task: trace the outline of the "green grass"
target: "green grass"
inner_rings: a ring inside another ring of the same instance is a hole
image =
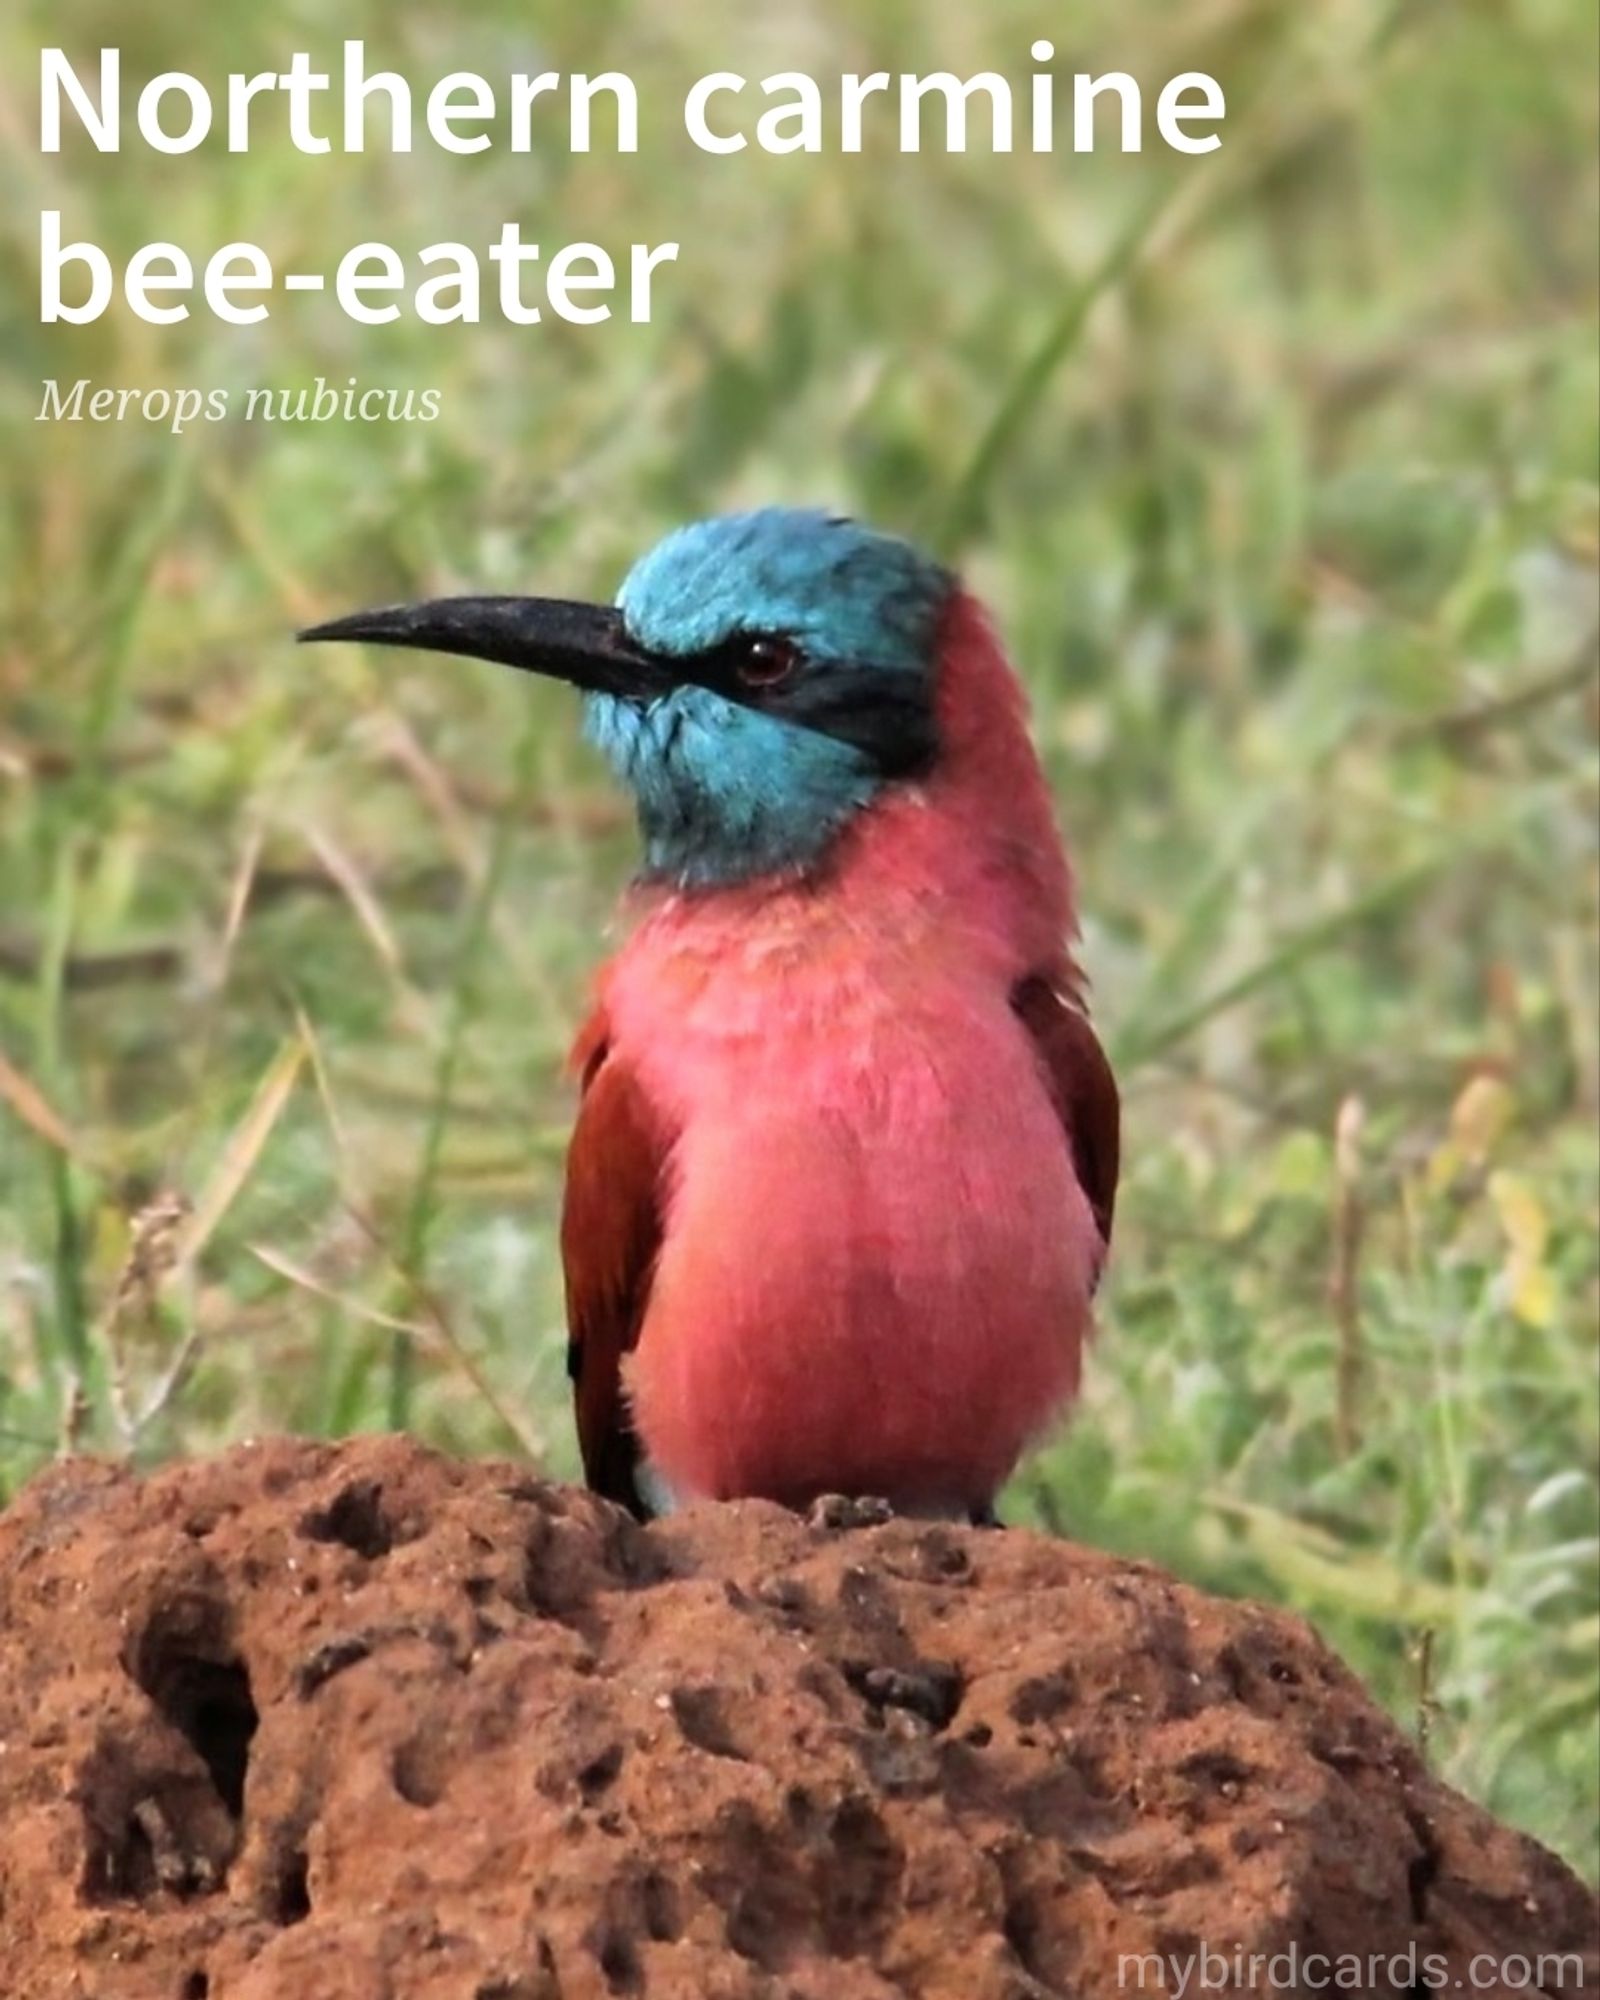
[[[122,44],[130,71],[259,69],[312,40],[305,11],[37,2],[7,17],[1,128],[16,137],[0,245],[7,477],[0,711],[0,1490],[70,1440],[151,1460],[278,1426],[326,1435],[400,1420],[449,1449],[522,1449],[571,1474],[554,1217],[571,1096],[559,1065],[632,853],[628,823],[559,693],[448,661],[292,649],[290,629],[321,611],[448,587],[600,593],[666,524],[759,497],[834,500],[958,554],[1014,643],[1080,874],[1096,1003],[1126,1087],[1127,1181],[1103,1331],[1074,1428],[1020,1478],[1009,1511],[1309,1613],[1461,1786],[1597,1871],[1597,1204],[1595,47],[1591,9],[1567,0],[1440,5],[1087,5],[1052,27],[1067,66],[1215,70],[1236,107],[1217,157],[707,159],[672,133],[671,105],[702,70],[788,67],[787,18],[706,0],[670,9],[519,4],[357,6],[342,26],[420,80],[450,68],[629,68],[648,99],[640,160],[361,158],[40,159],[27,148],[36,40]],[[34,215],[44,204],[122,252],[168,232],[200,254],[239,234],[320,266],[360,238],[488,240],[511,215],[548,240],[684,240],[651,326],[361,330],[313,300],[280,300],[268,328],[35,325]],[[436,426],[214,426],[187,433],[33,424],[41,378],[297,387],[316,375],[444,390]],[[802,26],[807,67],[1025,71],[1039,10],[818,3]]]

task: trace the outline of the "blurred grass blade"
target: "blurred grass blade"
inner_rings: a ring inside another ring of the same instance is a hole
[[[1457,1620],[1468,1592],[1409,1572],[1381,1553],[1356,1551],[1308,1523],[1271,1507],[1213,1494],[1209,1505],[1237,1521],[1252,1552],[1281,1585],[1315,1601],[1340,1607],[1359,1616],[1450,1628]]]
[[[401,1333],[427,1343],[433,1339],[432,1329],[417,1322],[393,1315],[337,1291],[288,1257],[266,1245],[252,1243],[248,1247],[250,1254],[266,1268],[292,1285],[332,1306],[341,1313],[386,1331]]]
[[[405,977],[401,952],[392,927],[374,891],[356,861],[325,831],[313,824],[304,829],[306,839],[326,873],[345,898],[377,955],[389,973],[398,981]]]
[[[1076,346],[1096,305],[1119,284],[1142,252],[1157,224],[1185,183],[1175,176],[1137,211],[1111,243],[1089,274],[1069,291],[1037,347],[1018,370],[958,480],[942,520],[932,538],[941,553],[956,556],[980,518],[996,474],[1058,370]]]
[[[250,827],[230,884],[228,900],[213,979],[219,990],[225,986],[233,955],[244,921],[254,887],[264,841],[263,827],[257,822]]]
[[[346,1129],[333,1091],[332,1082],[320,1038],[303,1006],[296,1000],[295,1015],[300,1036],[309,1056],[315,1088],[333,1146],[342,1185],[347,1178],[350,1170],[350,1151]]]
[[[1274,799],[1247,803],[1238,824],[1219,831],[1219,856],[1205,872],[1199,873],[1170,935],[1144,968],[1137,988],[1120,1009],[1116,1033],[1123,1049],[1141,1047],[1173,996],[1194,984],[1214,953],[1215,943],[1235,900],[1241,871],[1278,805]]]
[[[41,1090],[0,1051],[0,1100],[6,1103],[18,1118],[46,1143],[68,1157],[80,1157],[80,1147],[74,1135]]]
[[[250,1177],[292,1093],[307,1054],[304,1043],[298,1035],[284,1044],[264,1075],[241,1122],[228,1139],[186,1229],[176,1262],[176,1269],[191,1268]]]
[[[394,710],[384,706],[372,718],[371,739],[378,753],[403,774],[416,791],[438,827],[449,854],[466,879],[476,884],[484,864],[463,809],[448,775],[438,761],[429,755],[404,717]]]
[[[346,1210],[391,1267],[400,1293],[414,1302],[426,1313],[432,1331],[427,1341],[449,1357],[529,1461],[538,1465],[544,1461],[545,1449],[542,1439],[509,1409],[457,1333],[444,1301],[418,1274],[403,1267],[394,1256],[380,1231],[364,1211],[351,1203]],[[411,1347],[415,1330],[409,1328],[395,1336]]]
[[[79,897],[80,839],[70,830],[57,847],[51,876],[46,934],[35,981],[35,1062],[46,1091],[64,1086],[66,1065],[64,1007],[66,971],[76,928]],[[89,1328],[83,1281],[84,1235],[71,1155],[58,1149],[50,1155],[48,1174],[54,1225],[52,1249],[55,1313],[61,1353],[74,1377],[81,1381],[89,1366]]]
[[[1462,854],[1440,854],[1402,871],[1348,903],[1290,934],[1282,945],[1190,1007],[1181,1010],[1141,1034],[1113,1038],[1113,1060],[1129,1068],[1161,1056],[1228,1010],[1291,974],[1354,929],[1402,904],[1449,866],[1468,858]]]
[[[468,909],[449,999],[449,1016],[437,1064],[422,1152],[407,1215],[399,1261],[406,1278],[420,1287],[425,1277],[429,1233],[436,1212],[443,1147],[464,1040],[475,1010],[477,974],[517,831],[516,805],[528,782],[541,737],[537,721],[530,721],[523,731],[516,750],[512,781],[494,828],[489,854]],[[388,1415],[391,1429],[406,1429],[410,1421],[413,1384],[413,1359],[408,1336],[396,1333],[393,1341]]]

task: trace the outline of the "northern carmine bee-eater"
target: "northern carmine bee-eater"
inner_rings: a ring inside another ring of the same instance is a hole
[[[641,1513],[669,1501],[759,1495],[800,1507],[828,1494],[883,1496],[900,1511],[984,1518],[1021,1453],[1075,1394],[1094,1293],[1110,1237],[1119,1158],[1118,1091],[1083,1007],[1071,875],[1026,723],[1025,699],[981,608],[946,569],[901,541],[822,513],[774,508],[705,522],[672,533],[633,567],[613,607],[509,596],[453,598],[339,618],[302,635],[472,655],[567,681],[584,692],[587,731],[634,794],[645,852],[631,936],[606,968],[575,1054],[583,1092],[567,1165],[562,1237],[577,1425],[589,1485]]]

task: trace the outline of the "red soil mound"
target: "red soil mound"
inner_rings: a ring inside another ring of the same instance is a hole
[[[1430,1975],[1501,1991],[1475,1954],[1545,1954],[1549,1990],[1578,1990],[1555,1953],[1590,1953],[1584,1985],[1594,1991],[1595,1904],[1561,1864],[1430,1779],[1413,1749],[1303,1624],[1255,1606],[1212,1601],[1157,1572],[1028,1535],[903,1523],[844,1530],[811,1526],[762,1503],[705,1510],[643,1530],[603,1503],[497,1463],[458,1463],[388,1438],[339,1446],[274,1441],[140,1480],[97,1463],[71,1462],[38,1479],[0,1521],[0,1992],[16,2000],[589,2000],[611,1995],[974,2000],[1161,1990],[1150,1953],[1200,1991],[1199,1954],[1300,1953],[1281,1990],[1318,1990],[1307,1953],[1396,1959],[1355,1991],[1407,1991]]]

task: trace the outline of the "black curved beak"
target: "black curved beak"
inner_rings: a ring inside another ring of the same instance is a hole
[[[674,678],[661,660],[639,648],[628,635],[620,612],[612,607],[562,600],[511,596],[465,596],[360,612],[301,630],[299,642],[336,641],[393,646],[465,655],[563,680],[583,690],[647,700],[670,690]]]

